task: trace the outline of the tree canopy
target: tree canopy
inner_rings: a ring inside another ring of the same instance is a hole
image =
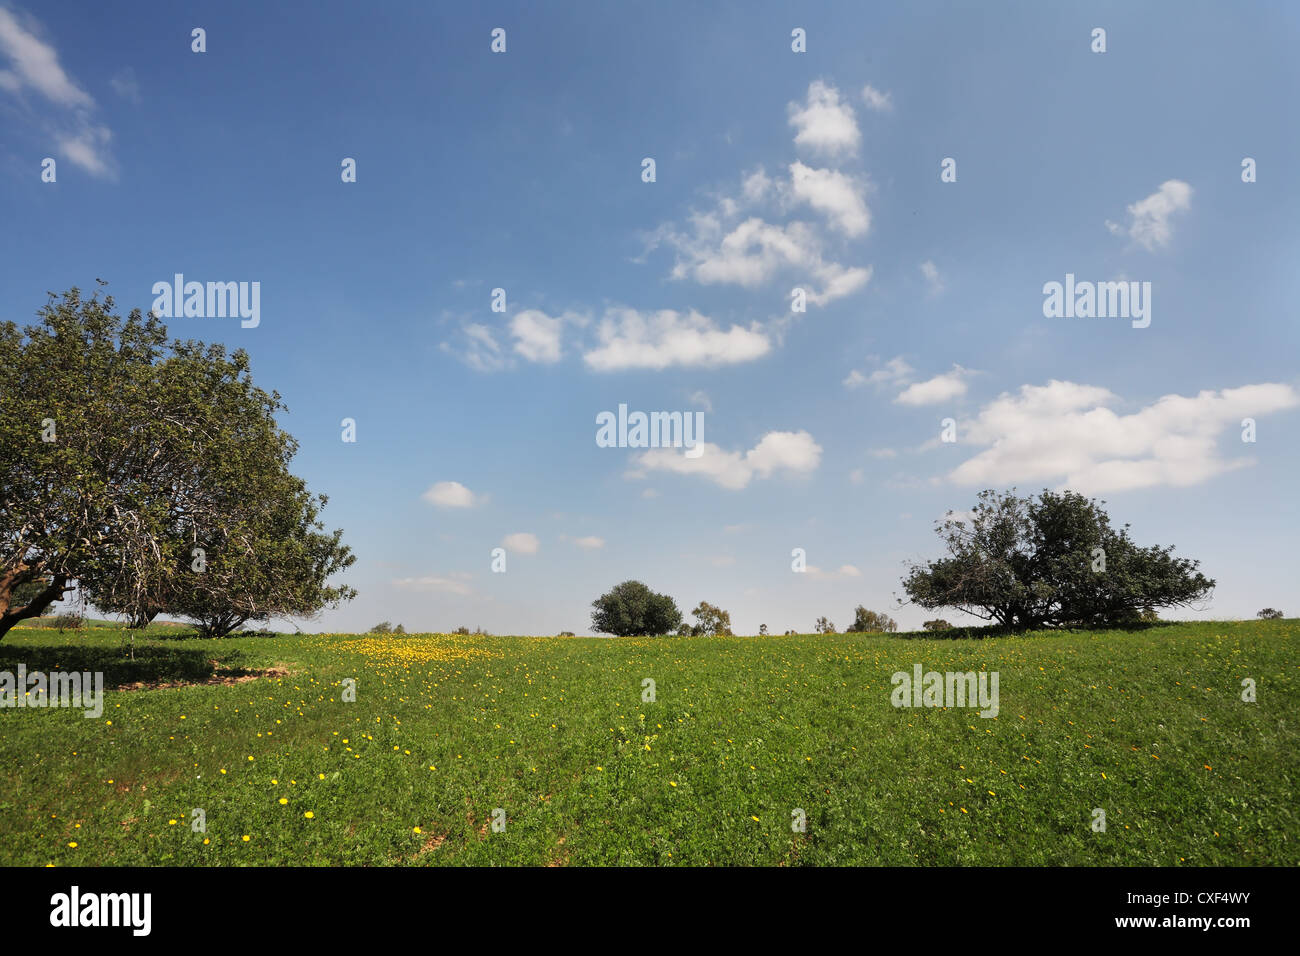
[[[253,386],[247,353],[190,341],[170,341],[158,318],[133,310],[125,320],[115,314],[112,296],[83,298],[76,288],[51,299],[38,313],[40,323],[20,330],[13,322],[0,323],[0,637],[19,620],[38,615],[77,581],[95,604],[140,626],[162,611],[195,620],[206,634],[224,634],[248,620],[308,615],[354,595],[350,588],[329,586],[325,580],[355,560],[338,531],[326,534],[318,519],[326,499],[312,495],[288,469],[298,444],[276,424],[276,414],[285,410],[279,396]],[[32,597],[32,582],[48,582]]]
[[[592,627],[595,632],[613,634],[619,636],[648,636],[672,634],[682,622],[681,612],[671,597],[653,592],[642,582],[628,579],[593,601]]]
[[[937,530],[946,545],[949,556],[912,566],[902,582],[910,601],[926,609],[955,608],[1007,627],[1103,626],[1134,623],[1156,608],[1194,605],[1208,596],[1215,582],[1198,572],[1199,562],[1173,556],[1173,547],[1139,547],[1129,537],[1128,524],[1114,530],[1102,502],[1068,491],[1058,493],[1045,490],[1036,500],[990,490],[982,492],[972,513],[937,521]]]

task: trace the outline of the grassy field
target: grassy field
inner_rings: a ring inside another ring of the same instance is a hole
[[[325,635],[180,640],[155,627],[128,652],[123,632],[101,627],[79,633],[17,628],[0,644],[0,670],[102,670],[112,686],[191,682],[184,686],[112,691],[97,720],[73,710],[0,709],[0,864],[13,865],[529,864],[770,865],[914,864],[1141,865],[1295,865],[1300,862],[1300,821],[1296,798],[1300,757],[1300,620],[1175,624],[1131,632],[1034,634],[978,640],[908,639],[867,635],[642,639]],[[918,662],[927,670],[1000,672],[1000,714],[987,720],[971,709],[893,708],[890,677]],[[1257,682],[1258,702],[1241,701],[1243,678]],[[1093,832],[1094,807],[1106,811],[1106,832]],[[795,808],[806,814],[806,833],[791,831]],[[206,833],[190,828],[196,807],[206,815]],[[656,701],[642,702],[644,679],[655,681]],[[342,700],[346,679],[356,680],[356,702]],[[496,808],[504,810],[504,831],[491,827]]]

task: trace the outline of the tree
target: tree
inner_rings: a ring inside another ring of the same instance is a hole
[[[829,621],[826,617],[823,616],[818,618],[815,627],[815,633],[822,634],[832,634],[836,633],[836,629],[833,623]]]
[[[851,633],[874,632],[897,632],[897,623],[886,614],[867,610],[863,605],[856,606],[854,623],[847,630]]]
[[[682,615],[674,600],[669,596],[652,592],[645,584],[633,579],[619,584],[593,602],[592,627],[598,633],[608,633],[620,636],[647,636],[673,633],[681,623]]]
[[[923,629],[930,631],[938,631],[951,629],[952,625],[942,618],[923,622]]]
[[[759,635],[762,636],[766,636],[768,633],[767,624],[760,624]]]
[[[1198,572],[1199,562],[1172,556],[1173,547],[1137,547],[1129,536],[1128,525],[1113,530],[1102,503],[1073,492],[1043,492],[1037,500],[984,490],[969,517],[950,517],[935,524],[948,549],[948,557],[910,567],[902,586],[912,602],[926,609],[953,607],[1010,628],[1128,625],[1139,621],[1144,609],[1193,605],[1208,596],[1215,582]]]
[[[1272,608],[1266,608],[1256,613],[1258,618],[1268,620],[1277,619],[1281,619],[1284,617],[1283,612]]]
[[[692,612],[697,621],[696,625],[691,629],[691,633],[696,636],[732,636],[730,617],[728,612],[702,601]]]
[[[386,621],[383,621],[371,628],[367,633],[376,634],[389,634],[393,633],[393,628],[390,622]]]
[[[319,577],[346,568],[354,560],[337,532],[326,536],[315,520],[326,499],[312,497],[287,468],[298,446],[275,422],[281,399],[252,385],[246,353],[193,342],[168,342],[165,326],[134,309],[124,322],[114,311],[113,297],[83,299],[75,288],[50,301],[38,314],[43,322],[20,332],[12,322],[0,327],[0,637],[17,621],[40,613],[78,581],[93,604],[142,627],[162,610],[196,618],[210,634],[269,616],[305,616],[355,593],[348,588],[327,588]],[[15,604],[15,589],[40,578],[50,585],[24,605]],[[211,564],[217,573],[205,578],[197,569]]]

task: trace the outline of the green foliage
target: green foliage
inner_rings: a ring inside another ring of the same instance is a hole
[[[371,628],[367,633],[376,634],[389,634],[393,633],[393,628],[391,623],[387,621],[383,621]]]
[[[732,636],[730,617],[729,612],[723,610],[706,602],[701,601],[692,613],[698,622],[689,629],[692,636]]]
[[[682,614],[671,597],[653,592],[643,583],[632,579],[619,584],[593,602],[592,627],[595,632],[613,634],[619,636],[648,636],[670,634],[682,624]]]
[[[1044,492],[1036,499],[983,491],[969,519],[947,518],[936,527],[947,547],[948,557],[911,567],[902,585],[911,601],[927,610],[950,606],[1010,628],[1077,626],[1103,627],[1137,623],[1146,609],[1192,606],[1207,597],[1215,582],[1198,572],[1199,562],[1173,557],[1171,547],[1138,548],[1128,535],[1128,525],[1115,531],[1101,503],[1072,492]]]
[[[952,625],[944,619],[935,619],[923,622],[923,628],[928,631],[939,631],[951,629]]]
[[[867,610],[863,605],[856,606],[854,623],[848,629],[848,633],[881,632],[897,632],[898,624],[887,614]]]
[[[72,612],[56,615],[52,620],[51,625],[60,631],[73,630],[81,630],[85,624],[85,620],[84,615]]]
[[[328,586],[325,579],[354,561],[339,532],[326,533],[317,519],[326,499],[313,496],[287,469],[298,446],[275,422],[284,407],[278,396],[253,386],[246,353],[190,341],[169,341],[165,326],[136,309],[124,320],[115,313],[112,296],[83,298],[76,288],[52,298],[39,312],[40,323],[21,330],[12,322],[0,324],[0,551],[0,637],[19,620],[38,615],[77,581],[94,604],[143,628],[161,611],[195,619],[205,633],[223,634],[246,621],[278,616],[309,616],[354,595],[350,588]],[[39,579],[49,584],[32,599],[30,585]],[[197,548],[205,554],[205,571],[195,571]]]
[[[1257,617],[1264,620],[1276,620],[1285,618],[1283,612],[1272,608],[1265,608],[1257,612]]]
[[[818,618],[813,631],[818,634],[832,634],[836,633],[835,625],[823,616]]]

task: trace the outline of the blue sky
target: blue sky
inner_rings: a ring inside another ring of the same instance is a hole
[[[411,630],[482,626],[496,633],[589,633],[590,600],[632,576],[674,596],[685,612],[704,599],[730,610],[736,632],[808,630],[820,614],[844,628],[859,602],[915,627],[934,613],[893,606],[905,562],[938,555],[935,519],[971,507],[980,488],[1072,488],[1104,498],[1140,544],[1173,544],[1219,582],[1211,606],[1188,617],[1244,617],[1269,604],[1294,613],[1300,420],[1295,123],[1297,8],[1282,4],[906,4],[375,4],[13,4],[0,0],[0,212],[10,241],[0,265],[0,317],[26,323],[51,291],[105,279],[123,311],[151,306],[156,281],[259,281],[261,323],[245,329],[237,318],[170,318],[172,333],[248,349],[256,382],[285,396],[284,426],[302,442],[295,469],[331,501],[324,515],[359,555],[346,579],[361,595],[305,628],[357,631],[386,618]],[[596,415],[618,409],[704,412],[705,453],[597,446]],[[1045,318],[1043,285],[1066,278],[1151,283],[1151,318]],[[507,571],[491,572],[494,547],[507,548]],[[809,571],[792,572],[792,548],[805,549]],[[342,182],[342,159],[356,159],[357,182]],[[206,30],[206,53],[192,52],[192,28]],[[1256,419],[1256,442],[1240,440],[1244,417]],[[942,419],[956,421],[956,442],[940,441]],[[1243,158],[1256,160],[1257,182],[1242,182]],[[43,158],[56,160],[56,182],[41,181]],[[956,160],[956,182],[941,182],[943,159]],[[806,30],[806,52],[792,52],[792,29]],[[343,418],[356,420],[356,442],[341,440]],[[806,312],[791,311],[794,287],[808,295]],[[496,27],[506,30],[505,53],[489,49]],[[1092,52],[1094,28],[1106,30],[1106,52]],[[505,289],[506,312],[491,311],[494,288]],[[643,158],[655,159],[655,182],[642,181]]]

